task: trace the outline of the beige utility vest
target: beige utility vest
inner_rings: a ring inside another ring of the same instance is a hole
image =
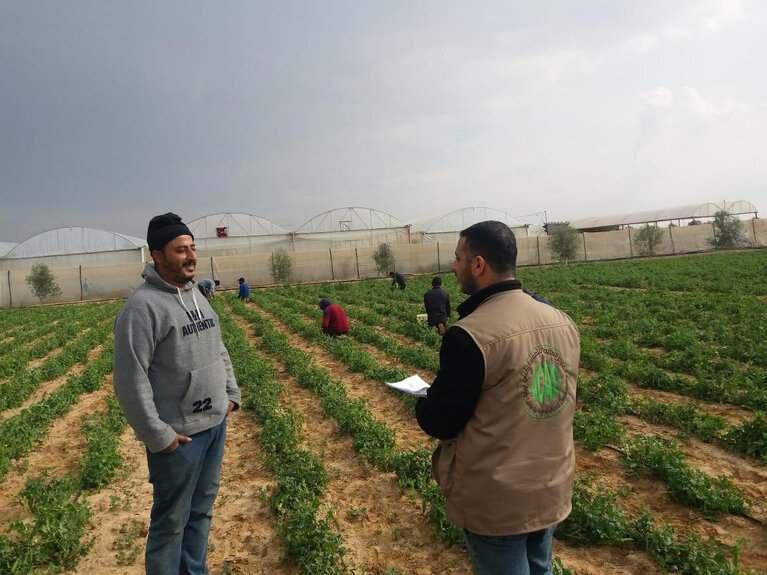
[[[477,344],[484,358],[485,376],[479,400],[467,424],[454,439],[441,441],[432,458],[432,469],[447,501],[447,519],[455,525],[481,535],[510,535],[535,531],[559,522],[570,513],[575,460],[572,430],[580,349],[580,335],[568,314],[534,299],[519,289],[493,294],[455,325],[468,333]]]

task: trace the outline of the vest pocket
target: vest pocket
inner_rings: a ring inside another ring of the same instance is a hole
[[[457,440],[442,440],[432,455],[431,465],[433,476],[441,488],[442,493],[446,498],[451,491],[454,483],[453,470],[456,456],[457,444]]]

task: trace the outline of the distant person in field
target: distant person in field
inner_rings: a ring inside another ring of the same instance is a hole
[[[193,281],[197,259],[193,235],[177,214],[167,213],[150,219],[147,240],[153,263],[147,263],[142,275],[145,281],[127,300],[117,316],[114,326],[114,391],[129,423],[145,446],[153,498],[145,556],[146,573],[150,575],[185,574],[207,574],[206,560],[213,505],[218,491],[226,434],[227,416],[241,404],[241,395],[235,379],[229,355],[222,341],[218,317],[206,298],[195,296],[198,291]]]
[[[213,299],[215,296],[215,291],[216,287],[220,285],[220,281],[207,278],[205,279],[201,279],[197,284],[200,291],[207,299]]]
[[[448,329],[441,343],[439,371],[426,396],[416,403],[416,417],[423,431],[441,440],[432,458],[432,469],[446,499],[446,518],[464,531],[467,551],[477,574],[521,574],[542,575],[552,573],[552,537],[555,527],[570,514],[575,465],[575,455],[572,431],[581,340],[576,326],[568,315],[524,293],[520,281],[515,278],[517,252],[516,239],[506,224],[486,220],[461,231],[452,268],[462,292],[471,296],[457,308],[460,319]]]
[[[322,298],[319,302],[319,306],[323,313],[321,328],[323,332],[334,337],[345,334],[349,331],[349,325],[347,317],[342,307],[326,298]]]
[[[388,277],[392,278],[391,289],[395,289],[397,286],[400,290],[404,290],[406,288],[407,284],[406,278],[401,274],[397,272],[390,272]]]
[[[432,281],[432,289],[428,291],[424,294],[424,303],[427,314],[427,322],[429,326],[434,328],[440,335],[444,335],[446,327],[451,311],[450,299],[449,294],[446,290],[442,289],[442,281],[439,276],[435,276]]]
[[[237,279],[239,285],[238,298],[242,300],[249,300],[250,289],[249,285],[245,280],[243,276]]]

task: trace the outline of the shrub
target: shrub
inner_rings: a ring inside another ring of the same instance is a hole
[[[275,283],[283,284],[290,280],[293,272],[293,263],[292,259],[288,253],[284,248],[279,248],[271,254],[271,274]]]
[[[566,222],[561,224],[551,225],[549,235],[550,239],[549,246],[553,254],[561,261],[567,262],[574,259],[578,250],[578,232]]]
[[[61,289],[55,280],[55,277],[46,264],[35,264],[31,269],[30,273],[26,276],[25,281],[30,287],[33,294],[39,299],[41,304],[47,297],[55,297],[61,295]]]
[[[391,246],[387,243],[379,243],[373,254],[376,270],[379,275],[386,275],[395,268],[395,258],[391,249]]]
[[[746,243],[746,234],[741,221],[735,216],[730,214],[724,210],[720,210],[715,213],[713,222],[714,238],[709,242],[712,246],[718,249],[726,249],[740,246]]]
[[[638,254],[644,256],[652,256],[656,254],[658,248],[662,242],[664,233],[662,229],[655,226],[648,225],[638,230],[633,239],[633,245]]]

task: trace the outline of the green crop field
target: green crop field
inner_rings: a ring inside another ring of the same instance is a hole
[[[523,284],[571,315],[581,329],[582,347],[576,420],[577,476],[572,513],[555,534],[555,572],[594,575],[648,573],[731,574],[767,571],[767,250],[519,269]],[[413,414],[413,398],[383,385],[416,373],[428,381],[437,372],[440,337],[416,321],[432,276],[411,277],[406,290],[390,290],[388,279],[255,289],[245,304],[226,291],[213,301],[244,397],[243,408],[230,418],[221,489],[214,511],[209,557],[211,573],[413,574],[472,572],[457,530],[444,520],[444,501],[429,472],[429,454],[436,443],[419,430]],[[151,498],[143,449],[127,426],[112,393],[112,322],[123,301],[0,310],[0,507],[4,521],[0,533],[0,572],[141,573]],[[350,316],[351,330],[346,337],[330,339],[319,332],[321,296],[340,303]],[[451,273],[441,275],[455,307],[463,298]]]

